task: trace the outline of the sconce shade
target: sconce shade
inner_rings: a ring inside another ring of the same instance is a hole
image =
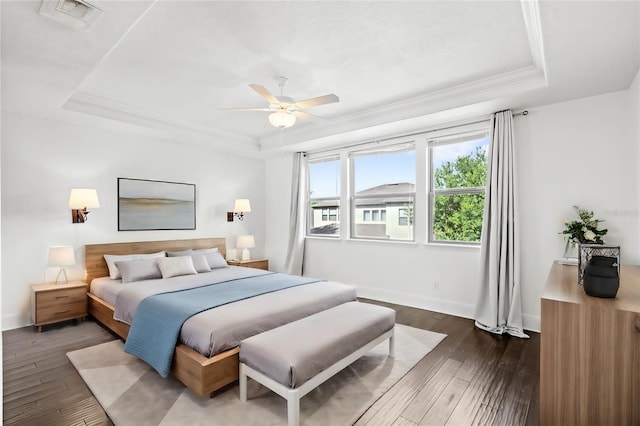
[[[96,189],[72,189],[69,200],[69,208],[73,209],[96,208],[100,207]]]
[[[48,266],[55,267],[62,267],[71,266],[75,265],[75,258],[74,251],[73,247],[67,246],[54,246],[48,248]]]
[[[274,126],[282,129],[290,127],[295,123],[296,117],[292,114],[288,112],[282,111],[278,111],[269,115],[268,119],[270,123]]]
[[[251,212],[250,200],[246,199],[237,199],[235,200],[234,209],[234,213],[242,213]]]
[[[241,235],[237,237],[236,246],[238,248],[254,248],[255,246],[255,240],[253,235]]]

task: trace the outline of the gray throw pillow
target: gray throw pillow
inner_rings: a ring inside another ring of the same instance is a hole
[[[122,261],[114,262],[121,275],[122,283],[129,283],[139,281],[163,278],[161,272],[155,260],[134,260],[130,261]]]
[[[193,263],[194,267],[198,273],[210,272],[211,270],[206,257],[204,254],[192,254],[191,256]]]

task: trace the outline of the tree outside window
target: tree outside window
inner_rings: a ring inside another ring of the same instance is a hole
[[[432,207],[432,226],[430,236],[431,241],[480,243],[482,227],[487,169],[487,159],[488,137],[477,136],[474,138],[431,147],[432,181],[431,203]]]

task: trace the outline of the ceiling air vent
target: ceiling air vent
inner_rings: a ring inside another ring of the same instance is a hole
[[[40,14],[58,22],[76,29],[89,30],[102,14],[102,10],[83,0],[43,0],[39,12]]]

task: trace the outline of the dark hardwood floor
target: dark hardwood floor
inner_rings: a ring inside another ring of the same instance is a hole
[[[364,300],[394,308],[397,312],[397,323],[447,334],[447,338],[442,342],[366,412],[356,425],[426,425],[430,424],[467,425],[538,425],[539,334],[532,332],[529,340],[507,337],[495,336],[474,328],[472,320],[396,305]],[[29,327],[3,332],[3,423],[9,425],[93,425],[112,424],[65,355],[69,351],[95,345],[115,338],[110,332],[91,320],[82,323],[68,322],[44,327],[42,334]]]

